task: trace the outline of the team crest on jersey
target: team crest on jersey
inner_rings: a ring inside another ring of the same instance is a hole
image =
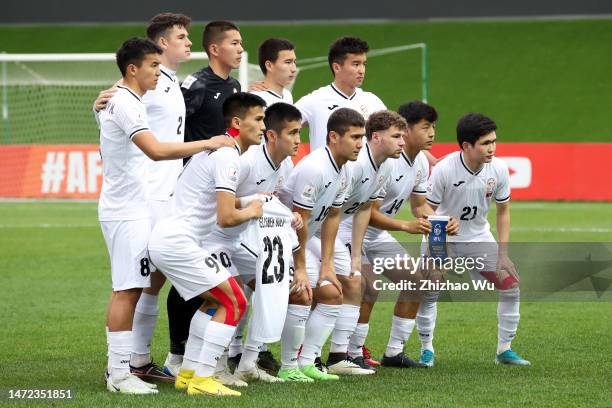
[[[302,198],[308,199],[312,199],[314,194],[315,190],[314,186],[308,185],[304,188],[304,189],[302,193]]]
[[[415,184],[419,184],[421,180],[422,174],[422,170],[419,169],[416,174],[415,183]]]
[[[496,185],[496,179],[492,178],[490,178],[487,180],[486,187],[486,195],[485,193],[486,198],[490,198],[492,195]]]
[[[382,175],[380,175],[378,179],[377,188],[378,189],[380,189],[384,183],[385,179],[386,178]]]
[[[368,110],[367,105],[363,104],[360,106],[360,110],[363,116],[366,117],[368,116]]]
[[[239,91],[235,88],[233,88],[233,93],[237,93]]]
[[[185,79],[181,85],[181,87],[185,88],[186,89],[190,89],[191,85],[198,79],[192,76],[193,75],[188,75]]]
[[[230,167],[228,170],[228,175],[229,179],[233,181],[237,181],[237,169],[234,167]]]

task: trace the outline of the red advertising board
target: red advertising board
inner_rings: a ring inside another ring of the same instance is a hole
[[[509,166],[511,177],[512,197],[516,200],[589,200],[612,201],[612,143],[498,143],[497,156],[503,159]],[[0,146],[0,198],[97,198],[101,189],[102,177],[102,167],[98,145],[14,145]],[[455,143],[437,143],[431,152],[438,158],[459,149]],[[310,151],[307,144],[300,146],[298,157],[302,157]]]

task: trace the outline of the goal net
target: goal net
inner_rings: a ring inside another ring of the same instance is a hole
[[[99,91],[113,85],[120,77],[115,61],[115,54],[0,54],[2,121],[0,140],[1,144],[64,143],[97,143],[97,128],[91,112],[92,104]],[[208,63],[205,52],[193,53],[190,61],[181,65],[178,75],[181,80],[187,75],[200,69]],[[240,80],[242,87],[247,87],[249,71],[247,57],[244,55],[240,69],[232,74]]]

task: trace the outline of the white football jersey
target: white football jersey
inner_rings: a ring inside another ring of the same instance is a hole
[[[100,127],[100,151],[102,160],[103,174],[102,188],[99,200],[98,213],[100,221],[112,221],[140,219],[149,217],[149,211],[146,203],[147,197],[147,157],[132,141],[132,137],[140,132],[150,130],[145,108],[140,97],[126,86],[118,86],[118,90],[98,116]]]
[[[239,161],[240,149],[237,143],[234,148],[224,147],[214,151],[204,151],[194,155],[185,167],[178,180],[171,202],[173,213],[172,220],[183,221],[188,228],[187,233],[196,240],[201,240],[213,230],[217,220],[217,213],[216,192],[228,192],[235,195],[237,185],[240,175],[240,166]]]
[[[386,109],[384,103],[373,93],[357,88],[353,94],[349,96],[345,95],[333,84],[322,87],[303,97],[298,100],[295,105],[301,112],[303,122],[308,122],[309,131],[310,151],[326,146],[327,126],[328,119],[335,109],[340,108],[351,108],[361,113],[366,120],[372,113]]]
[[[175,72],[161,65],[161,72],[156,89],[146,92],[142,99],[146,109],[151,129],[157,139],[161,142],[184,142],[185,104],[178,80]],[[164,201],[168,200],[174,189],[177,179],[183,168],[182,159],[175,160],[155,161],[149,160],[148,189],[150,199]]]
[[[287,89],[283,89],[282,96],[272,90],[260,91],[255,91],[251,92],[251,93],[261,97],[266,102],[266,106],[268,107],[275,103],[281,102],[293,105],[293,98],[291,92]]]
[[[258,193],[278,193],[288,178],[293,166],[292,160],[288,157],[277,167],[269,156],[266,144],[251,146],[239,159],[240,172],[236,190],[236,197],[243,197]],[[236,237],[246,228],[245,223],[231,228],[222,228],[217,225],[215,229],[219,231],[222,235]]]
[[[503,203],[510,200],[509,170],[504,161],[496,157],[490,163],[486,163],[480,170],[474,173],[464,163],[462,152],[455,152],[442,159],[433,169],[427,191],[427,201],[431,204],[438,206],[436,214],[456,217],[460,225],[458,236],[454,237],[448,237],[448,241],[476,241],[483,240],[482,236],[489,236],[490,228],[487,217],[492,198],[498,203]]]
[[[255,277],[256,281],[256,288],[252,301],[252,319],[249,328],[249,334],[254,340],[264,342],[274,342],[280,339],[285,319],[289,294],[289,283],[291,279],[291,268],[293,264],[293,252],[300,248],[297,236],[291,225],[293,217],[292,211],[280,202],[276,197],[263,204],[263,217],[249,221],[241,245],[252,254],[257,256]]]
[[[383,201],[380,207],[381,212],[390,217],[394,218],[404,203],[410,199],[411,194],[426,196],[427,192],[427,184],[429,173],[429,163],[423,151],[418,153],[413,163],[403,151],[398,159],[388,159],[387,161],[392,167],[390,174],[379,195],[378,199]],[[366,239],[373,240],[383,230],[369,226],[366,233]]]
[[[380,195],[384,195],[384,187],[393,168],[392,162],[388,159],[379,166],[375,164],[369,144],[365,143],[358,156],[356,162],[349,162],[345,165],[351,169],[350,174],[351,176],[345,202],[342,207],[341,218],[342,216],[341,228],[345,228],[352,229],[352,215],[358,211],[358,209],[369,201],[377,200]]]
[[[347,166],[338,167],[328,147],[324,147],[316,150],[307,155],[296,165],[279,194],[281,201],[288,207],[296,206],[311,211],[307,226],[308,226],[308,240],[319,231],[321,225],[332,207],[341,208],[344,202],[350,174]]]

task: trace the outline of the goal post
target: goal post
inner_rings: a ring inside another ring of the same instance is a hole
[[[394,54],[416,50],[420,52],[420,84],[421,98],[423,102],[427,102],[429,98],[429,76],[428,47],[426,43],[415,43],[397,46],[373,49],[368,52],[368,58],[373,58],[391,54]],[[328,56],[319,56],[321,57],[316,57],[301,59],[298,60],[299,64],[298,72],[301,72],[328,66]]]
[[[91,116],[91,106],[99,91],[113,84],[121,77],[116,65],[114,53],[50,54],[12,54],[0,53],[0,78],[2,113],[1,144],[60,143],[87,143],[93,140],[97,132],[95,122]],[[202,68],[208,59],[205,52],[192,52],[190,60],[182,64],[177,76],[182,80],[185,76]],[[232,73],[239,81],[243,89],[247,89],[250,71],[248,61],[248,54],[244,51],[239,69]]]

